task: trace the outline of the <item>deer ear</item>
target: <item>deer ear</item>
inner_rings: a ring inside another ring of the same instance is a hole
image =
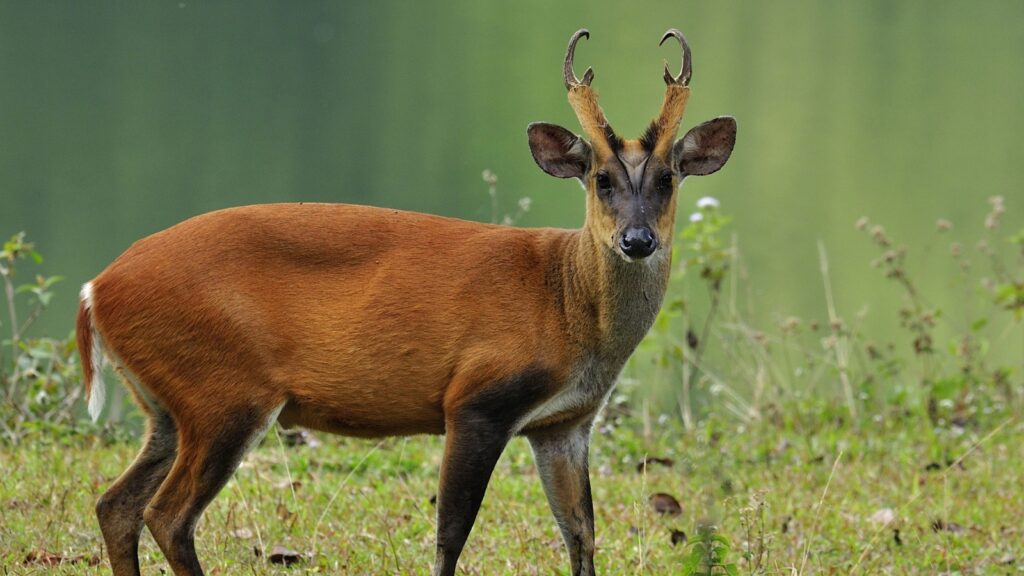
[[[550,123],[537,122],[529,124],[528,131],[529,145],[534,159],[540,168],[550,175],[561,178],[582,178],[586,174],[589,164],[591,150],[589,144],[580,137],[566,129]]]
[[[682,176],[690,175],[699,176],[711,174],[719,170],[729,158],[735,143],[737,125],[734,117],[722,116],[703,123],[689,130],[686,135],[674,144],[672,153],[673,165]]]

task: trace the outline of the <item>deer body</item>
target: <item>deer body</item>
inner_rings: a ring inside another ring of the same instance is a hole
[[[511,436],[524,434],[531,443],[548,500],[566,543],[574,576],[593,575],[594,529],[587,457],[591,427],[624,364],[656,318],[668,282],[676,187],[685,176],[711,173],[724,164],[732,148],[736,125],[730,118],[706,122],[672,145],[688,92],[688,51],[684,39],[684,72],[677,78],[665,73],[669,87],[663,112],[641,140],[619,140],[608,126],[589,86],[590,70],[580,82],[571,72],[571,57],[582,30],[570,42],[565,69],[567,88],[590,142],[552,124],[532,124],[528,132],[533,159],[550,175],[579,178],[587,190],[587,218],[581,230],[517,229],[387,209],[331,204],[287,204],[239,207],[202,215],[139,241],[84,287],[76,330],[94,419],[102,406],[101,362],[106,357],[121,374],[150,422],[146,442],[135,462],[98,501],[97,512],[114,575],[139,575],[137,548],[142,526],[148,527],[177,576],[203,574],[194,547],[195,522],[244,457],[274,422],[353,436],[374,437],[425,433],[446,435],[438,498],[436,576],[452,576],[497,460]]]
[[[91,321],[119,365],[146,386],[172,414],[211,397],[196,397],[193,380],[223,381],[214,392],[228,404],[251,402],[282,407],[278,422],[361,437],[445,432],[445,416],[479,386],[532,371],[544,374],[544,387],[524,399],[523,414],[549,422],[594,410],[626,358],[657,312],[668,271],[642,270],[611,260],[611,275],[589,261],[599,256],[580,231],[519,229],[357,205],[300,204],[237,207],[200,216],[138,242],[91,282]],[[642,286],[650,305],[616,308],[613,296]],[[593,394],[570,392],[583,372],[609,374]],[[236,359],[247,373],[218,375],[226,355]],[[543,403],[554,398],[573,410],[554,410]],[[189,365],[189,378],[165,377]],[[569,400],[589,397],[582,407]],[[130,317],[137,322],[108,321]]]

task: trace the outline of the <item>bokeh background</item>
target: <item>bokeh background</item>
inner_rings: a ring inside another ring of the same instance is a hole
[[[845,315],[867,309],[866,323],[876,334],[897,329],[898,290],[869,265],[879,252],[853,224],[861,215],[884,225],[897,243],[911,246],[910,266],[936,307],[968,324],[963,287],[950,283],[949,241],[979,237],[989,195],[1006,197],[1005,229],[1021,228],[1024,178],[1024,3],[1012,1],[958,2],[907,1],[624,2],[194,2],[1,2],[0,7],[0,236],[26,230],[46,258],[42,271],[67,277],[37,330],[63,335],[72,327],[78,285],[97,273],[133,241],[198,213],[233,205],[301,200],[366,203],[489,221],[490,201],[481,171],[496,172],[502,212],[514,212],[518,197],[531,197],[532,208],[520,225],[574,227],[583,221],[583,195],[577,184],[544,176],[529,156],[525,131],[528,122],[546,119],[577,130],[559,72],[567,38],[581,26],[593,33],[577,50],[577,69],[593,65],[603,105],[618,133],[636,136],[657,112],[663,92],[662,61],[678,66],[678,48],[656,46],[666,27],[682,28],[694,49],[694,93],[683,128],[717,115],[732,114],[739,122],[738,144],[727,168],[712,177],[691,180],[682,188],[680,227],[699,196],[718,197],[741,247],[755,317],[768,324],[789,316],[827,318],[815,243],[820,239],[828,251],[837,305]],[[938,218],[952,220],[954,229],[940,238],[934,229]]]

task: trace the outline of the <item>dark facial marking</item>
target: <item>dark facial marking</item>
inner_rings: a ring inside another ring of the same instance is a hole
[[[654,157],[650,156],[644,159],[640,172],[632,178],[626,163],[618,153],[615,158],[615,163],[620,170],[612,169],[618,177],[613,179],[608,169],[601,169],[595,176],[595,188],[602,200],[617,216],[629,196],[644,205],[643,211],[647,212],[648,207],[653,208],[655,212],[659,211],[671,196],[673,191],[673,173]],[[626,180],[624,184],[618,180]]]
[[[660,127],[656,121],[652,121],[650,125],[646,129],[640,138],[641,147],[649,153],[653,151],[660,133]]]
[[[598,193],[606,197],[612,193],[613,189],[609,174],[603,170],[598,172],[595,178],[595,186]]]
[[[604,127],[605,136],[607,141],[609,145],[612,149],[616,153],[622,149],[623,145],[621,139],[617,136],[612,128],[608,123]]]

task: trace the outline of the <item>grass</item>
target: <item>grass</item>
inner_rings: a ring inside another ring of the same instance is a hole
[[[870,430],[825,425],[801,430],[762,425],[729,429],[708,425],[688,434],[669,422],[645,439],[629,416],[615,426],[608,420],[594,432],[592,471],[598,540],[597,567],[601,574],[678,574],[688,547],[670,543],[673,528],[693,535],[698,521],[711,519],[731,544],[731,558],[744,574],[997,574],[1024,572],[1024,537],[1019,520],[1024,514],[1020,470],[1024,469],[1024,423],[1012,417],[972,429],[934,429],[914,417],[879,422]],[[209,574],[292,574],[318,572],[349,574],[428,574],[433,557],[434,493],[442,442],[430,437],[370,441],[320,436],[320,445],[284,446],[274,433],[250,456],[205,514],[197,532],[198,551]],[[109,572],[92,508],[95,500],[133,458],[138,440],[104,441],[92,436],[57,441],[54,435],[27,437],[20,448],[0,447],[0,574],[97,574]],[[567,574],[567,562],[554,521],[550,517],[526,441],[515,438],[500,461],[460,566],[463,574]],[[670,493],[682,502],[682,515],[661,517],[647,504],[651,493]],[[145,531],[140,555],[144,573],[156,573],[167,564]],[[84,560],[49,568],[25,561],[27,555],[42,550],[68,558],[84,554]],[[301,561],[287,568],[264,559],[276,544],[303,554]],[[636,466],[646,455],[673,459],[673,465],[652,464],[641,474]]]

